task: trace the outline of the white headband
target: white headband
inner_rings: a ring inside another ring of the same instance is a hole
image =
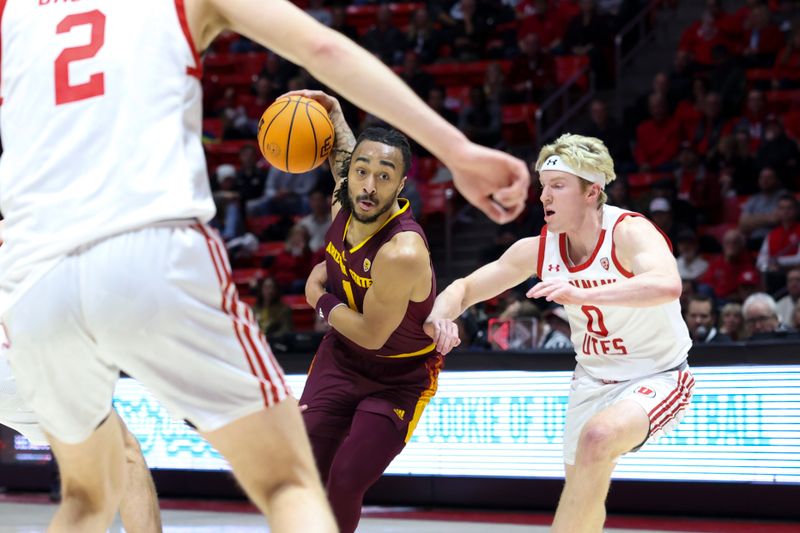
[[[603,190],[605,187],[605,177],[603,174],[593,173],[585,171],[577,171],[571,167],[557,155],[552,155],[546,159],[539,169],[540,172],[545,170],[552,171],[561,171],[569,173],[588,181],[599,185]]]

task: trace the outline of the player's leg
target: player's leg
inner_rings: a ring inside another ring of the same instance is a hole
[[[160,510],[155,487],[150,471],[145,461],[138,440],[122,422],[122,426],[124,445],[124,456],[125,484],[119,510],[122,523],[126,533],[157,533],[162,531]]]
[[[297,403],[294,399],[287,399],[279,404],[239,419],[215,431],[203,432],[203,436],[229,461],[239,482],[255,504],[268,516],[271,530],[277,533],[314,532],[331,532],[336,531],[314,462]]]
[[[58,462],[60,472],[62,501],[47,530],[52,533],[93,532],[105,531],[111,523],[117,511],[122,496],[124,483],[124,447],[121,421],[113,410],[107,418],[88,439],[76,444],[66,444],[48,433],[48,439],[55,457]]]
[[[333,461],[327,485],[328,496],[341,533],[353,533],[359,522],[364,494],[370,486],[374,484],[394,458],[401,452],[405,445],[405,431],[398,427],[397,423],[384,414],[358,410],[354,418],[350,432],[340,447]]]
[[[92,264],[113,265],[93,274],[98,287],[117,287],[113,295],[104,290],[84,311],[90,321],[98,325],[95,332],[99,344],[113,354],[127,374],[145,384],[174,417],[188,420],[228,459],[245,491],[268,518],[273,532],[335,532],[335,525],[316,471],[297,403],[291,396],[283,374],[260,331],[249,307],[239,302],[222,243],[202,225],[169,227],[153,227],[122,235],[94,246]]]
[[[574,464],[568,471],[565,484],[552,526],[552,531],[562,533],[601,532],[605,519],[605,500],[609,487],[611,474],[616,464],[616,460],[624,453],[642,444],[648,436],[650,422],[646,412],[639,404],[632,400],[623,400],[595,414],[582,428],[578,441]]]

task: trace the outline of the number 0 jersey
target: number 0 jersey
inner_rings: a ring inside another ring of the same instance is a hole
[[[102,1],[98,0],[0,0],[0,130],[5,151],[0,160],[0,208],[6,220],[4,245],[0,251],[0,313],[63,256],[89,242],[166,220],[185,219],[209,220],[214,212],[201,141],[202,112],[199,58],[193,46],[181,0]]]
[[[686,359],[691,343],[687,327],[681,316],[680,305],[677,299],[667,303],[650,307],[597,306],[591,305],[565,305],[571,330],[571,339],[576,351],[578,362],[593,378],[620,381],[629,380],[674,368]],[[642,215],[604,204],[601,231],[593,253],[585,263],[574,266],[568,259],[566,234],[554,234],[544,227],[541,234],[537,267],[541,280],[564,279],[578,287],[587,288],[616,283],[634,275],[623,268],[615,254],[613,235],[616,226],[623,218]]]

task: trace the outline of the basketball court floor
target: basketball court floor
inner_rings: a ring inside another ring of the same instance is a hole
[[[366,507],[357,533],[546,533],[552,516],[540,513],[504,512],[469,510],[428,510],[416,508],[390,508]],[[247,503],[186,500],[163,500],[162,505],[164,533],[264,533],[268,531],[263,519]],[[605,533],[656,533],[673,532],[710,533],[796,533],[800,530],[800,523],[721,520],[673,517],[644,517],[610,516]],[[43,495],[0,495],[0,533],[31,533],[44,531],[56,507]],[[120,533],[124,531],[117,519],[110,531]]]

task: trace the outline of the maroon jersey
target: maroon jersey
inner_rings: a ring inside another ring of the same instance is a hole
[[[401,209],[384,223],[373,235],[355,246],[348,246],[344,238],[351,220],[351,212],[341,209],[332,222],[326,234],[325,258],[329,290],[351,308],[359,313],[363,312],[363,299],[372,282],[371,271],[372,263],[381,247],[399,232],[410,231],[419,233],[428,248],[427,240],[422,229],[413,217],[407,200],[399,199]],[[424,333],[422,326],[432,309],[436,293],[435,275],[431,264],[431,292],[423,302],[410,301],[402,322],[379,350],[368,350],[354,343],[333,328],[334,335],[356,353],[384,358],[399,358],[420,356],[433,353],[435,346],[430,337]]]

